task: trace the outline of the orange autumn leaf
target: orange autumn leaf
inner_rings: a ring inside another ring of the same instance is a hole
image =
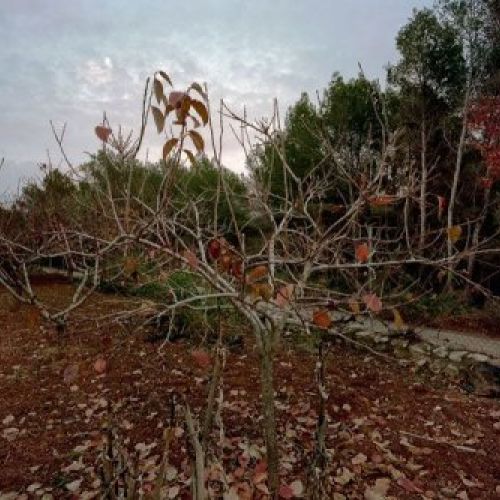
[[[163,129],[165,124],[165,120],[166,116],[164,115],[160,109],[154,106],[151,106],[151,110],[153,115],[154,121],[157,128],[158,133],[161,133]]]
[[[219,266],[221,270],[225,272],[229,272],[231,270],[232,266],[233,260],[231,255],[227,253],[223,253],[223,254],[219,260]]]
[[[357,245],[355,249],[355,253],[356,259],[359,263],[364,263],[368,262],[370,253],[369,247],[367,243],[362,243],[358,245]]]
[[[321,309],[323,310],[318,310],[313,313],[313,323],[318,327],[323,329],[327,329],[331,326],[332,322],[332,321],[328,312],[328,311]]]
[[[268,301],[272,298],[273,292],[273,288],[270,284],[264,283],[254,284],[250,285],[250,294],[255,298],[261,298],[266,301]]]
[[[268,275],[268,270],[267,266],[261,265],[254,268],[248,273],[246,278],[247,282],[248,283],[252,283]]]
[[[168,103],[175,108],[180,108],[182,105],[183,101],[187,98],[188,98],[187,94],[185,92],[175,91],[171,91],[168,97]]]
[[[167,81],[167,83],[172,87],[173,85],[171,79],[168,74],[164,71],[161,70],[157,72]]]
[[[190,151],[187,149],[183,149],[184,152],[188,158],[192,166],[196,165],[196,158],[194,154]]]
[[[159,103],[163,100],[164,96],[163,83],[162,85],[161,81],[154,77],[153,86],[154,93],[158,103]]]
[[[360,306],[358,301],[353,298],[349,298],[348,303],[349,307],[353,314],[358,315],[360,314]]]
[[[204,148],[204,141],[201,135],[197,132],[191,129],[188,133],[192,141],[198,152],[199,153],[203,152]]]
[[[456,243],[461,237],[462,233],[462,227],[457,225],[448,228],[447,231],[448,238],[452,243]]]
[[[208,123],[209,118],[207,109],[204,103],[200,101],[195,99],[191,99],[191,104],[192,106],[200,117],[202,120],[204,126]]]
[[[231,265],[230,274],[239,280],[241,280],[243,275],[243,264],[241,260],[242,259],[236,259],[232,261]]]
[[[177,144],[180,140],[177,138],[172,138],[168,140],[167,140],[163,147],[162,152],[162,157],[165,161],[172,150]]]
[[[393,325],[396,330],[403,330],[405,327],[405,323],[400,313],[397,309],[393,309],[393,313],[394,321]]]
[[[123,269],[126,274],[131,275],[137,272],[139,267],[139,263],[137,259],[133,257],[127,257],[124,262]]]

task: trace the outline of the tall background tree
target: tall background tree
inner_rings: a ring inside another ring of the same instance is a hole
[[[400,89],[400,122],[406,129],[411,154],[419,157],[421,182],[420,199],[420,249],[424,248],[427,229],[427,194],[429,187],[429,169],[436,161],[440,153],[439,148],[430,149],[429,144],[439,142],[443,121],[461,92],[465,78],[465,70],[462,46],[457,33],[452,27],[442,25],[433,11],[429,9],[415,11],[408,24],[401,29],[396,40],[396,45],[401,55],[400,62],[389,69],[389,81]],[[413,139],[418,130],[419,142]]]

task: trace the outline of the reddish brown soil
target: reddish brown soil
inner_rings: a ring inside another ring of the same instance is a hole
[[[50,325],[33,321],[33,314],[23,307],[15,312],[5,294],[0,296],[0,498],[8,492],[25,493],[28,486],[40,496],[44,491],[56,498],[91,498],[98,490],[96,461],[101,440],[101,428],[109,407],[129,451],[138,443],[158,443],[149,456],[159,460],[161,437],[173,391],[185,397],[198,415],[206,395],[208,371],[197,363],[191,353],[193,346],[183,342],[167,345],[158,353],[159,344],[146,343],[142,334],[132,334],[115,324],[99,322],[97,318],[118,308],[113,296],[95,296],[76,313],[65,338],[60,339]],[[328,424],[327,447],[330,451],[328,498],[333,498],[333,490],[350,498],[364,498],[365,490],[381,478],[390,478],[389,498],[495,498],[500,487],[500,408],[498,402],[466,395],[440,375],[435,378],[341,345],[332,347],[327,357]],[[315,356],[290,344],[282,344],[275,365],[283,485],[299,479],[306,483],[307,465],[311,462],[318,396],[314,378]],[[223,452],[218,452],[231,481],[247,482],[252,489],[257,481],[253,472],[260,459],[248,457],[245,447],[253,445],[256,456],[262,446],[257,352],[248,333],[243,350],[228,353],[224,376],[224,405],[222,416],[227,441]],[[189,476],[185,437],[178,431],[171,462],[178,472],[179,498],[189,498],[185,477]],[[38,295],[54,304],[70,298],[70,285],[39,285]],[[98,376],[93,365],[101,357],[107,361],[107,372]],[[78,365],[78,374],[71,380],[63,380],[66,367]],[[78,494],[70,493],[67,487],[82,478]],[[4,434],[9,427],[20,431],[9,440]],[[254,491],[252,498],[263,498],[263,487]],[[343,486],[346,476],[344,466],[353,477]],[[153,479],[145,474],[145,484]]]

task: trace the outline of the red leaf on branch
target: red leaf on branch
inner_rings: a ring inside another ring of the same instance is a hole
[[[221,252],[221,245],[219,240],[215,239],[212,239],[208,244],[208,253],[210,258],[216,261],[219,257]]]
[[[97,136],[101,141],[106,142],[107,142],[112,132],[110,128],[102,126],[96,126],[95,128],[95,132]]]
[[[280,288],[277,293],[276,297],[275,302],[279,307],[283,308],[287,305],[288,305],[290,301],[293,296],[294,290],[294,286],[293,284],[289,284]]]
[[[184,99],[188,97],[186,93],[185,92],[175,91],[171,91],[168,98],[168,103],[174,108],[180,108]]]
[[[377,313],[381,311],[383,306],[381,301],[379,297],[375,294],[373,293],[369,293],[371,294],[366,294],[362,297],[363,301],[369,310],[373,312]]]
[[[470,134],[473,139],[472,143],[481,152],[485,162],[487,173],[487,178],[491,179],[492,183],[496,180],[500,180],[500,96],[486,96],[478,100],[472,104],[469,116],[469,130]],[[488,189],[488,182],[483,188]]]
[[[445,197],[441,196],[437,196],[438,200],[438,219],[441,219],[443,215],[444,211],[447,207],[447,200]]]
[[[483,189],[491,189],[491,188],[493,185],[493,179],[489,177],[484,177],[480,179],[480,184]]]

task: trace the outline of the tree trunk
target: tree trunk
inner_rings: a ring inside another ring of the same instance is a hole
[[[427,140],[425,116],[422,118],[421,129],[421,173],[420,206],[420,229],[419,250],[423,249],[425,245],[426,229],[426,203],[427,181],[428,174],[427,161]]]
[[[478,246],[480,233],[486,216],[490,199],[491,189],[487,188],[484,193],[484,199],[482,211],[478,220],[475,225],[473,234],[472,239],[471,252],[468,259],[468,276],[471,281],[473,279],[473,275],[475,264],[476,254],[475,249]],[[470,289],[470,285],[466,288]]]
[[[207,493],[205,487],[205,454],[202,446],[199,440],[198,430],[195,427],[195,423],[192,417],[189,406],[186,406],[186,421],[188,432],[195,455],[194,468],[194,473],[191,486],[192,488],[192,496],[193,500],[207,500]]]
[[[273,376],[273,356],[271,340],[265,333],[262,336],[261,359],[261,376],[262,402],[264,418],[264,435],[266,444],[268,468],[269,487],[271,494],[271,498],[278,499],[279,481],[279,461],[277,439],[277,430],[275,412],[274,385]]]
[[[469,98],[470,94],[470,88],[468,88],[464,100],[463,110],[462,127],[457,153],[455,168],[449,202],[448,206],[447,227],[449,233],[454,224],[454,209],[458,187],[465,145],[466,134],[467,130]],[[452,269],[451,259],[453,255],[453,242],[448,236],[447,245],[448,266]],[[447,284],[447,288],[450,289],[452,285],[452,271],[448,272]]]

